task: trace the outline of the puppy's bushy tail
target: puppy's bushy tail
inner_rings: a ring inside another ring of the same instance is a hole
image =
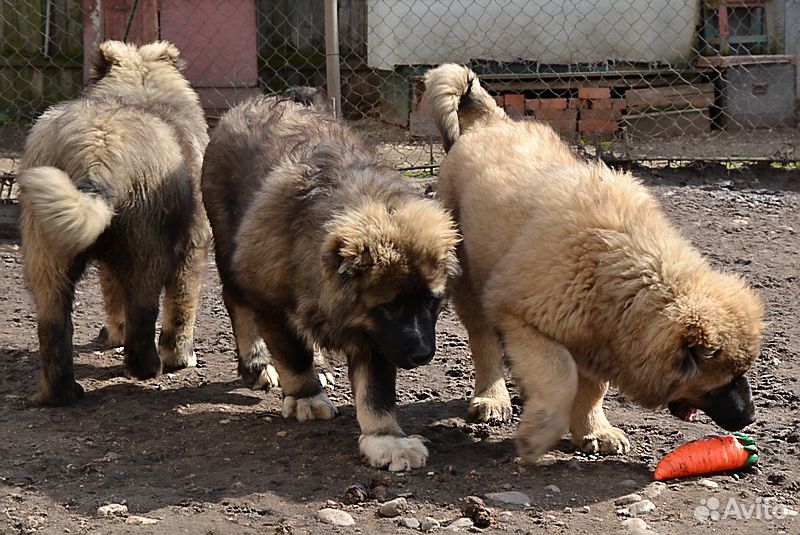
[[[455,64],[444,64],[426,72],[425,77],[426,95],[432,108],[433,118],[442,137],[445,150],[449,151],[462,132],[470,127],[481,118],[505,119],[507,116],[485,89],[481,86],[477,75],[467,67]]]
[[[23,229],[34,227],[44,247],[61,256],[74,256],[91,246],[110,223],[113,213],[112,205],[96,191],[81,191],[65,172],[53,167],[37,167],[22,171],[17,179],[20,189],[20,199]]]

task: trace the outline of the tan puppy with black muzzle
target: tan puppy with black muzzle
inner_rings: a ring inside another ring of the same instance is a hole
[[[744,375],[760,351],[763,308],[759,297],[738,276],[716,272],[670,223],[659,205],[635,177],[600,164],[581,161],[551,127],[536,121],[512,121],[481,86],[477,76],[465,67],[448,63],[427,72],[425,79],[427,96],[448,153],[440,169],[439,196],[458,221],[463,239],[458,252],[463,271],[454,291],[454,305],[468,331],[476,369],[476,386],[469,413],[480,420],[510,418],[511,405],[503,374],[503,357],[507,358],[526,399],[517,440],[519,452],[526,461],[535,461],[569,429],[575,445],[588,452],[625,453],[630,447],[624,432],[608,423],[601,402],[611,382],[627,397],[646,407],[668,406],[675,416],[686,418],[700,408],[725,429],[738,430],[755,420],[750,387]]]

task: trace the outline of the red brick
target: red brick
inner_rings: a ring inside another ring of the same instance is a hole
[[[495,95],[493,97],[498,107],[503,108],[504,106],[504,99],[503,95]]]
[[[525,99],[523,94],[510,93],[504,95],[505,105],[505,111],[512,116],[521,116],[525,115]]]
[[[525,99],[525,107],[526,113],[531,114],[537,110],[541,109],[541,99]]]
[[[543,108],[535,112],[536,119],[540,121],[548,124],[556,130],[564,134],[573,134],[576,132],[577,120],[577,110],[571,109],[560,110]]]
[[[563,110],[567,109],[567,99],[563,98],[552,98],[548,99],[541,99],[541,109],[548,109]]]
[[[613,109],[619,111],[625,109],[625,103],[624,99],[608,99],[594,100],[594,99],[588,101],[590,109]]]
[[[578,91],[578,97],[582,99],[608,99],[611,97],[610,88],[606,87],[581,87]]]
[[[621,118],[621,111],[612,109],[611,106],[607,108],[594,108],[581,110],[580,119],[584,120],[619,121]]]
[[[586,106],[586,101],[578,98],[569,98],[567,107],[571,109],[581,109]]]
[[[619,122],[610,120],[586,119],[581,119],[578,123],[578,128],[581,133],[609,132],[613,132],[617,130]]]

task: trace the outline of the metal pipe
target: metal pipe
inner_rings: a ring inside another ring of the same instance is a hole
[[[325,29],[326,76],[327,93],[330,100],[331,100],[334,116],[341,117],[341,95],[340,64],[338,30],[338,0],[324,0]]]
[[[50,32],[52,13],[51,11],[52,1],[48,0],[44,3],[46,4],[45,18],[44,39],[42,55],[46,58],[50,57],[49,56]]]

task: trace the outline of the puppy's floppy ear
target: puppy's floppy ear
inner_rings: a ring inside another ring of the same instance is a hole
[[[175,66],[178,70],[183,70],[185,63],[180,56],[180,51],[175,45],[168,41],[159,41],[146,44],[139,47],[139,55],[146,61],[162,61],[170,63]]]
[[[171,62],[177,69],[182,71],[185,67],[186,63],[180,56],[180,52],[178,48],[173,44],[169,42],[163,42],[165,46],[161,57],[166,61]]]
[[[100,44],[93,60],[91,70],[91,81],[93,82],[101,79],[106,76],[114,65],[119,65],[123,59],[130,53],[130,45],[120,41],[109,40]]]
[[[351,278],[359,275],[369,268],[373,264],[372,255],[367,247],[356,247],[336,241],[334,246],[328,249],[323,255],[323,263],[327,271],[332,275],[336,274]]]
[[[104,42],[99,45],[99,51],[105,61],[111,64],[118,64],[126,57],[130,55],[131,45],[121,41],[110,40]]]
[[[713,358],[720,353],[720,336],[719,327],[721,323],[718,318],[718,309],[708,299],[701,297],[682,299],[677,304],[678,315],[676,319],[683,339],[683,347],[680,357],[680,364],[681,370],[689,374],[693,374],[703,362]]]

